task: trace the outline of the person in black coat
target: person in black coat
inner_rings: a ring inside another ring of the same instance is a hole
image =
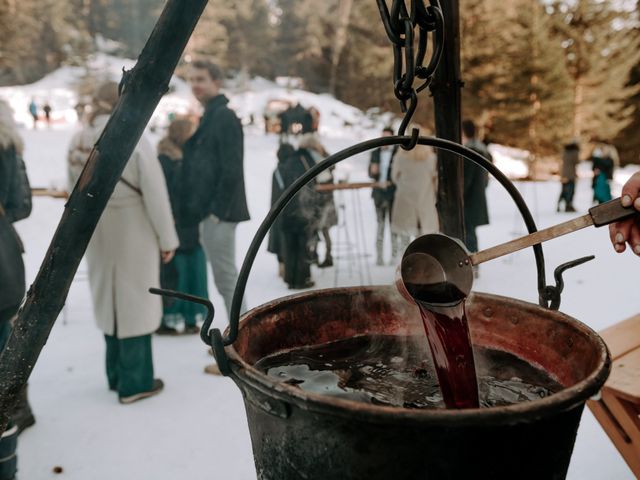
[[[282,169],[286,161],[296,152],[292,144],[282,143],[277,152],[278,164],[272,175],[271,208],[273,207],[286,188],[284,182],[280,169]],[[284,259],[284,243],[281,222],[281,214],[275,220],[270,228],[268,242],[268,252],[276,254],[279,266],[279,276],[284,279],[285,268]]]
[[[485,191],[488,184],[488,173],[481,167],[470,161],[465,161],[463,170],[464,178],[464,212],[465,234],[465,245],[470,252],[474,252],[478,251],[478,242],[476,232],[477,226],[487,225],[489,221],[486,195]],[[492,162],[491,155],[484,144],[476,138],[476,127],[472,120],[465,120],[462,124],[463,142],[465,146],[475,151]]]
[[[223,75],[219,67],[209,62],[197,61],[191,65],[189,80],[194,96],[204,107],[204,113],[195,134],[184,144],[183,153],[185,188],[181,226],[192,226],[202,223],[202,241],[213,272],[215,284],[223,299],[229,314],[238,274],[235,262],[235,233],[238,222],[249,220],[245,189],[243,167],[243,133],[240,121],[234,112],[227,106],[228,100],[220,91]]]
[[[31,191],[24,163],[22,159],[23,143],[15,127],[12,110],[7,103],[0,101],[0,351],[4,348],[11,334],[12,328],[12,320],[17,313],[25,293],[26,287],[25,269],[22,258],[23,248],[22,243],[12,224],[29,216],[31,212]],[[12,478],[15,473],[15,436],[26,428],[34,424],[35,420],[27,398],[27,387],[20,392],[17,404],[11,414],[10,422],[0,441],[0,448],[6,453],[0,461],[0,480]]]
[[[282,211],[280,223],[282,245],[281,250],[284,263],[284,279],[290,289],[300,289],[313,287],[314,283],[311,278],[309,244],[310,246],[310,235],[315,235],[314,226],[318,216],[317,193],[315,189],[315,180],[312,180],[298,192]],[[276,174],[282,179],[283,190],[289,187],[313,165],[313,160],[304,149],[299,149],[289,156],[278,166]]]
[[[377,222],[376,249],[376,265],[380,266],[384,265],[383,250],[385,232],[387,220],[391,226],[391,214],[396,187],[391,180],[391,169],[393,164],[393,160],[398,147],[388,146],[376,149],[371,154],[370,162],[368,170],[370,178],[379,183],[385,184],[388,186],[372,189],[372,196],[376,210]],[[398,236],[396,232],[391,232],[391,263],[395,265],[395,260],[398,254]],[[394,134],[393,129],[386,127],[383,130],[383,136],[389,136]]]
[[[173,259],[168,263],[161,263],[161,283],[162,287],[204,298],[208,298],[206,259],[200,240],[199,225],[183,226],[181,219],[184,186],[183,185],[183,156],[182,147],[193,134],[194,124],[187,118],[177,118],[170,123],[166,136],[158,143],[158,157],[164,173],[180,244]],[[163,318],[157,334],[177,334],[177,326],[184,324],[184,333],[191,334],[199,333],[198,320],[204,320],[207,310],[203,305],[172,298],[164,298]]]

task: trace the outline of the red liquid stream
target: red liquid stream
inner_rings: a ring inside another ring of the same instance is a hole
[[[447,408],[479,408],[478,385],[476,375],[474,358],[467,321],[465,313],[464,301],[454,306],[444,307],[440,306],[436,308],[431,305],[420,300],[425,292],[421,285],[406,284],[407,291],[413,296],[420,310],[426,334],[432,354],[441,391]]]

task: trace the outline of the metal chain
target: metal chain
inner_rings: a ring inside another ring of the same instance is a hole
[[[377,4],[386,33],[393,46],[394,64],[393,75],[394,93],[400,102],[402,111],[405,115],[398,130],[398,135],[404,136],[407,127],[417,107],[418,98],[417,94],[430,84],[441,57],[444,41],[444,20],[439,0],[429,0],[430,5],[426,7],[424,0],[410,0],[409,10],[404,0],[392,0],[391,9],[387,7],[386,0],[377,0]],[[428,42],[429,34],[432,34],[432,41],[433,45],[431,57],[428,64],[424,65]],[[418,132],[414,131],[412,135],[412,139],[406,148],[411,149],[416,143]],[[416,28],[418,29],[417,50],[414,49]],[[416,80],[423,82],[416,88]]]

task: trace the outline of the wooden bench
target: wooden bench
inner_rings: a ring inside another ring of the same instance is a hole
[[[640,314],[599,332],[610,349],[612,360],[612,367],[611,374],[604,386],[601,393],[601,399],[596,401],[592,400],[587,402],[590,409],[634,473],[636,477],[640,478]]]

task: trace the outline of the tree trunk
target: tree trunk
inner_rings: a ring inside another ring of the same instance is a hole
[[[336,31],[334,46],[332,50],[331,69],[329,84],[329,90],[332,95],[336,96],[336,87],[340,58],[345,45],[346,45],[348,29],[350,22],[350,16],[353,4],[353,0],[340,0],[338,8],[338,23]]]

